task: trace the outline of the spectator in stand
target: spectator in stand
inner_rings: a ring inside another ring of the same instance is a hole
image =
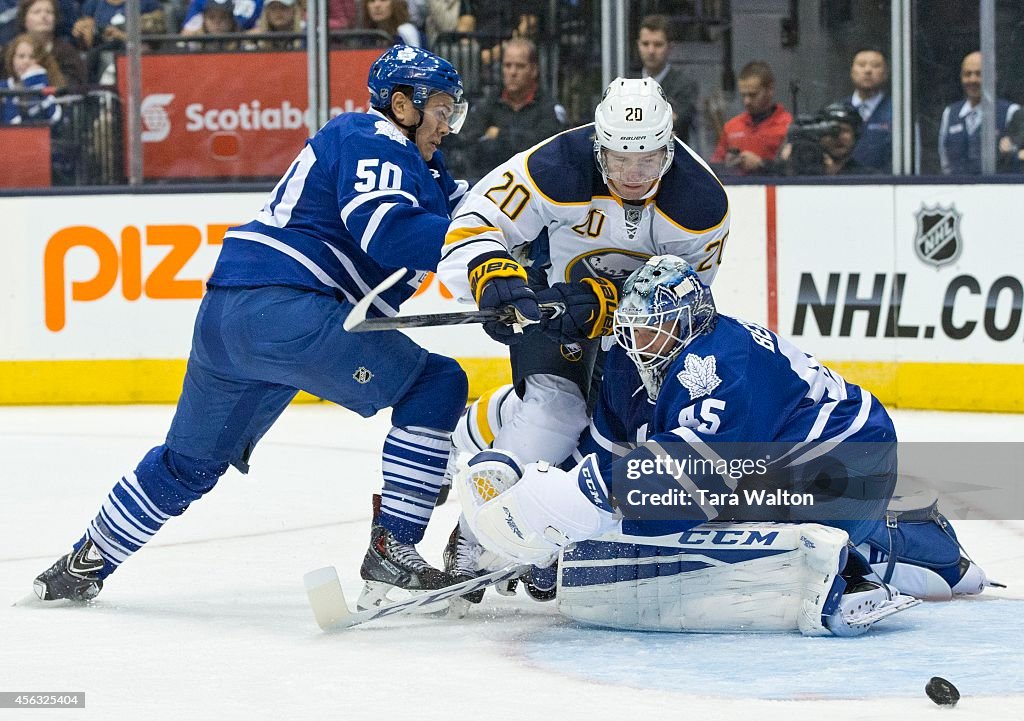
[[[65,39],[55,36],[55,30],[59,26],[60,10],[55,0],[20,0],[18,7],[18,23],[21,29],[41,41],[46,51],[54,57],[64,78],[65,84],[73,86],[85,84],[87,80],[86,68],[78,50]],[[64,86],[55,86],[59,89]]]
[[[766,172],[784,174],[790,176],[850,175],[870,175],[880,173],[878,169],[863,165],[856,159],[855,148],[862,135],[864,124],[860,112],[847,102],[836,102],[823,107],[814,119],[806,122],[798,120],[790,125],[787,140],[775,162],[765,164]]]
[[[18,10],[18,0],[0,0],[0,46],[4,46],[8,42],[18,33],[18,24],[17,20]]]
[[[471,178],[481,176],[510,157],[548,138],[564,128],[566,112],[540,84],[537,48],[532,41],[521,38],[514,38],[502,44],[502,73],[503,87],[498,97],[476,104],[467,129],[462,134],[471,145],[469,149]]]
[[[357,20],[356,0],[328,0],[328,26],[329,30],[340,30],[354,28]]]
[[[48,53],[39,39],[27,33],[15,37],[7,46],[5,53],[5,69],[8,76],[2,87],[9,90],[42,90],[55,86],[64,86],[64,80],[55,59]],[[36,122],[57,123],[62,115],[60,104],[56,103],[52,94],[40,96],[4,97],[0,106],[0,123],[8,125]]]
[[[473,13],[473,8],[469,0],[429,0],[428,12],[425,24],[425,30],[428,42],[433,45],[436,41],[438,35],[449,32],[466,33],[474,32],[476,28],[476,19]]]
[[[764,61],[753,61],[742,67],[738,77],[738,91],[745,110],[725,123],[722,135],[712,158],[712,163],[722,163],[740,174],[754,174],[765,170],[765,166],[775,159],[785,139],[792,117],[783,106],[775,101],[775,79],[771,67]]]
[[[125,0],[84,0],[81,15],[74,24],[72,34],[82,48],[86,50],[103,45],[122,48],[127,36]],[[140,0],[140,7],[142,32],[153,33],[165,32],[166,28],[163,9],[158,0]]]
[[[306,25],[303,18],[304,9],[297,0],[268,0],[264,5],[263,11],[254,28],[248,32],[252,34],[281,33],[301,33]],[[264,39],[254,42],[255,49],[300,49],[305,46],[302,37],[281,40],[272,40]],[[246,49],[252,49],[248,44]]]
[[[365,0],[362,10],[361,21],[361,26],[368,29],[379,29],[392,36],[396,44],[403,44],[415,47],[424,47],[425,43],[421,32],[409,19],[409,11],[405,0]]]
[[[961,64],[960,77],[965,98],[947,106],[941,116],[938,147],[942,174],[969,174],[976,175],[981,173],[981,157],[982,91],[981,86],[982,56],[980,52],[974,51],[965,56]],[[995,118],[997,137],[1003,135],[1019,109],[1019,105],[998,97],[995,101]]]
[[[863,122],[863,128],[853,154],[853,159],[861,167],[873,168],[884,173],[891,173],[892,165],[892,110],[891,97],[884,91],[888,78],[888,66],[885,54],[876,48],[862,48],[855,53],[851,67],[851,78],[854,88],[853,94],[836,102],[852,105],[858,112]]]
[[[697,83],[680,69],[674,68],[668,60],[671,48],[668,17],[662,15],[650,15],[642,18],[637,41],[637,46],[643,68],[642,77],[650,77],[660,84],[667,96],[673,111],[673,126],[675,135],[685,143],[689,143],[696,124],[698,89]]]
[[[239,31],[247,31],[253,28],[262,13],[264,0],[239,0],[233,4],[233,13]],[[196,34],[203,25],[203,14],[206,4],[211,0],[191,0],[185,14],[185,18],[182,28],[182,34]]]
[[[182,31],[182,36],[223,35],[242,33],[235,14],[233,0],[207,0],[200,16],[201,24],[197,30]],[[212,40],[201,43],[192,42],[186,45],[190,50],[211,52],[234,51],[239,49],[239,42],[227,40]]]
[[[999,157],[1001,169],[1005,171],[1020,172],[1024,166],[1024,113],[1016,112],[1008,123],[1005,131],[999,142]]]

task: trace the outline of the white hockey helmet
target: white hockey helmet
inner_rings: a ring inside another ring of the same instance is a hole
[[[661,86],[653,78],[636,79],[616,78],[609,86],[595,112],[595,133],[594,150],[595,160],[606,184],[611,180],[620,183],[627,180],[624,174],[627,166],[633,171],[628,183],[648,182],[653,183],[661,178],[671,166],[674,153],[673,118],[672,108]],[[632,153],[639,157],[630,160]]]

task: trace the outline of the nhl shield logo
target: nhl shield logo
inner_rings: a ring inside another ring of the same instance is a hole
[[[353,374],[353,379],[360,384],[367,384],[373,377],[372,372],[364,366],[360,366]]]
[[[922,261],[937,267],[954,262],[959,258],[963,245],[960,229],[961,214],[952,206],[947,207],[941,206],[930,207],[923,205],[916,215],[917,227],[914,242],[915,252]]]

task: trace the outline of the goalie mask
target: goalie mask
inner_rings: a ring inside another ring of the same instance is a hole
[[[616,78],[609,86],[595,112],[595,132],[594,149],[595,161],[607,186],[626,200],[641,200],[652,196],[657,190],[658,182],[671,166],[674,154],[674,145],[672,109],[660,85],[651,78],[639,79]]]
[[[675,357],[698,336],[711,331],[715,325],[717,314],[711,292],[688,263],[679,257],[666,255],[653,257],[629,276],[623,285],[623,296],[614,316],[614,331],[616,340],[636,366],[650,398],[655,401],[660,391],[665,373]]]

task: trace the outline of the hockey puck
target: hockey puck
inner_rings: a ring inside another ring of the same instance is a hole
[[[926,685],[925,690],[927,695],[935,704],[943,706],[952,706],[956,705],[960,698],[960,694],[958,690],[952,683],[945,679],[940,677],[932,677]]]

